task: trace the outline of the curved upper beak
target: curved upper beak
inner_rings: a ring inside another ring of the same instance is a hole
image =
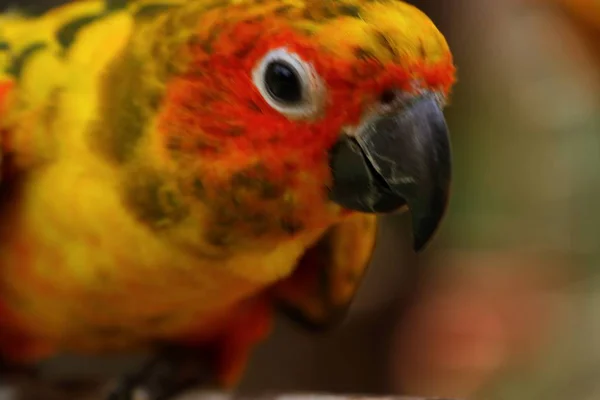
[[[441,106],[434,95],[430,93],[415,98],[407,105],[368,118],[350,135],[343,134],[332,150],[330,162],[333,178],[330,196],[333,201],[346,208],[368,213],[389,213],[407,205],[411,212],[415,250],[419,251],[429,242],[443,217],[448,202],[451,178],[451,151],[448,130]]]

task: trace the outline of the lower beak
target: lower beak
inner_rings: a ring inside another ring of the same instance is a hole
[[[448,130],[441,106],[432,93],[414,99],[410,104],[396,110],[371,117],[360,126],[351,136],[343,135],[332,150],[330,162],[333,176],[333,183],[330,194],[331,200],[348,209],[370,213],[390,213],[407,205],[411,212],[415,250],[419,251],[426,245],[434,234],[445,212],[449,196],[451,177],[451,151]]]

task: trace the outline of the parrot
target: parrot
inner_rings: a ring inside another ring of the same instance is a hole
[[[102,355],[141,350],[150,352],[146,363],[132,374],[123,374],[106,398],[131,399],[143,392],[148,399],[168,399],[199,383],[229,390],[238,386],[254,348],[269,337],[276,312],[287,316],[307,332],[323,332],[345,318],[375,250],[379,217],[406,212],[410,215],[414,250],[419,252],[430,243],[442,221],[450,198],[452,171],[451,139],[444,114],[457,75],[449,44],[431,19],[416,7],[399,0],[83,0],[70,2],[35,15],[12,9],[0,15],[0,358],[4,367],[33,366],[59,354]]]

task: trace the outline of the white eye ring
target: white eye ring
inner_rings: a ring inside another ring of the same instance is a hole
[[[325,88],[322,81],[311,64],[301,59],[299,55],[290,52],[285,48],[279,48],[269,52],[259,62],[252,72],[253,82],[267,103],[274,109],[291,119],[311,119],[316,117],[322,109],[325,96]],[[289,101],[275,95],[267,76],[274,65],[282,66],[294,75],[290,83],[294,83],[298,87],[291,87],[292,91],[297,89],[298,93],[288,93],[293,99]]]

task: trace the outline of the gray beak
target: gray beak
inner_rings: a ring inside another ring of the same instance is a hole
[[[411,211],[415,251],[419,251],[426,245],[434,234],[445,212],[449,196],[451,177],[451,151],[448,130],[441,106],[433,94],[427,94],[415,98],[408,104],[368,119],[351,136],[343,135],[332,149],[330,163],[333,176],[330,198],[338,204],[348,209],[369,213],[390,213],[406,205]]]

